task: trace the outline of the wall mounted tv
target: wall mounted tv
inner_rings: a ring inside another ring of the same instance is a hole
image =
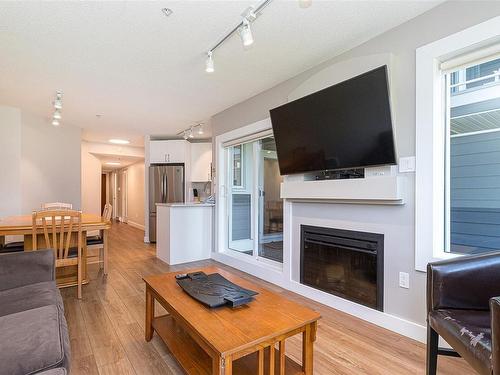
[[[387,67],[383,66],[273,109],[270,112],[281,175],[320,171],[358,168],[392,164],[396,164],[396,158],[391,117],[387,72]]]

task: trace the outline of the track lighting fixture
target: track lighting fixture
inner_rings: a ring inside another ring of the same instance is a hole
[[[206,69],[205,69],[207,73],[211,73],[214,72],[214,62],[212,54],[212,51],[209,51],[207,54],[206,67]]]
[[[242,41],[244,47],[247,47],[253,44],[254,41],[251,29],[250,23],[247,18],[243,18],[242,25],[239,29],[239,34]]]
[[[54,100],[52,104],[55,109],[52,119],[52,122],[51,122],[53,126],[58,126],[60,125],[60,121],[62,117],[61,115],[62,103],[62,92],[60,91],[56,91],[56,95]]]
[[[255,21],[261,14],[265,7],[267,7],[273,0],[263,0],[260,4],[255,7],[248,7],[242,14],[242,21],[237,25],[228,33],[219,40],[213,47],[208,50],[207,54],[206,67],[205,69],[208,74],[214,72],[214,67],[213,52],[235,33],[239,34],[244,47],[247,47],[253,44],[254,40],[251,28],[251,23]]]
[[[56,97],[53,103],[54,108],[58,110],[62,109],[62,93],[63,92],[59,91],[57,92],[56,93]]]
[[[204,134],[203,123],[197,123],[196,125],[192,125],[192,126],[176,134],[181,136],[186,140],[191,139],[195,137],[195,133],[199,135],[203,135]]]

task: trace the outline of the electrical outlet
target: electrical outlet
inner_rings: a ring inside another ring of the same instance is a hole
[[[399,285],[402,289],[403,288],[409,289],[409,274],[405,272],[400,272],[399,275]]]

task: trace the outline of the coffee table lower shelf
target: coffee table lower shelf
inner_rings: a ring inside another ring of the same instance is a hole
[[[166,315],[154,318],[152,325],[156,333],[160,336],[176,359],[187,374],[203,374],[212,375],[212,360],[208,354],[180,327],[170,315]],[[256,352],[239,359],[233,362],[233,375],[253,375],[257,374],[258,364],[258,356]],[[300,365],[289,357],[286,357],[285,375],[295,375],[304,374]],[[264,370],[265,375],[269,373],[269,349],[265,350]],[[279,361],[276,360],[275,374],[279,374]],[[276,348],[276,358],[279,358],[279,352]]]

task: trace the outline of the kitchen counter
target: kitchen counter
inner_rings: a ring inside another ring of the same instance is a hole
[[[212,203],[203,203],[191,202],[187,202],[185,203],[159,203],[155,204],[158,206],[173,207],[212,207],[216,205]]]
[[[207,259],[211,258],[212,246],[212,234],[213,210],[214,204],[207,204],[201,203],[189,202],[187,203],[177,203],[157,204],[157,232],[156,255],[158,258],[171,265]]]

